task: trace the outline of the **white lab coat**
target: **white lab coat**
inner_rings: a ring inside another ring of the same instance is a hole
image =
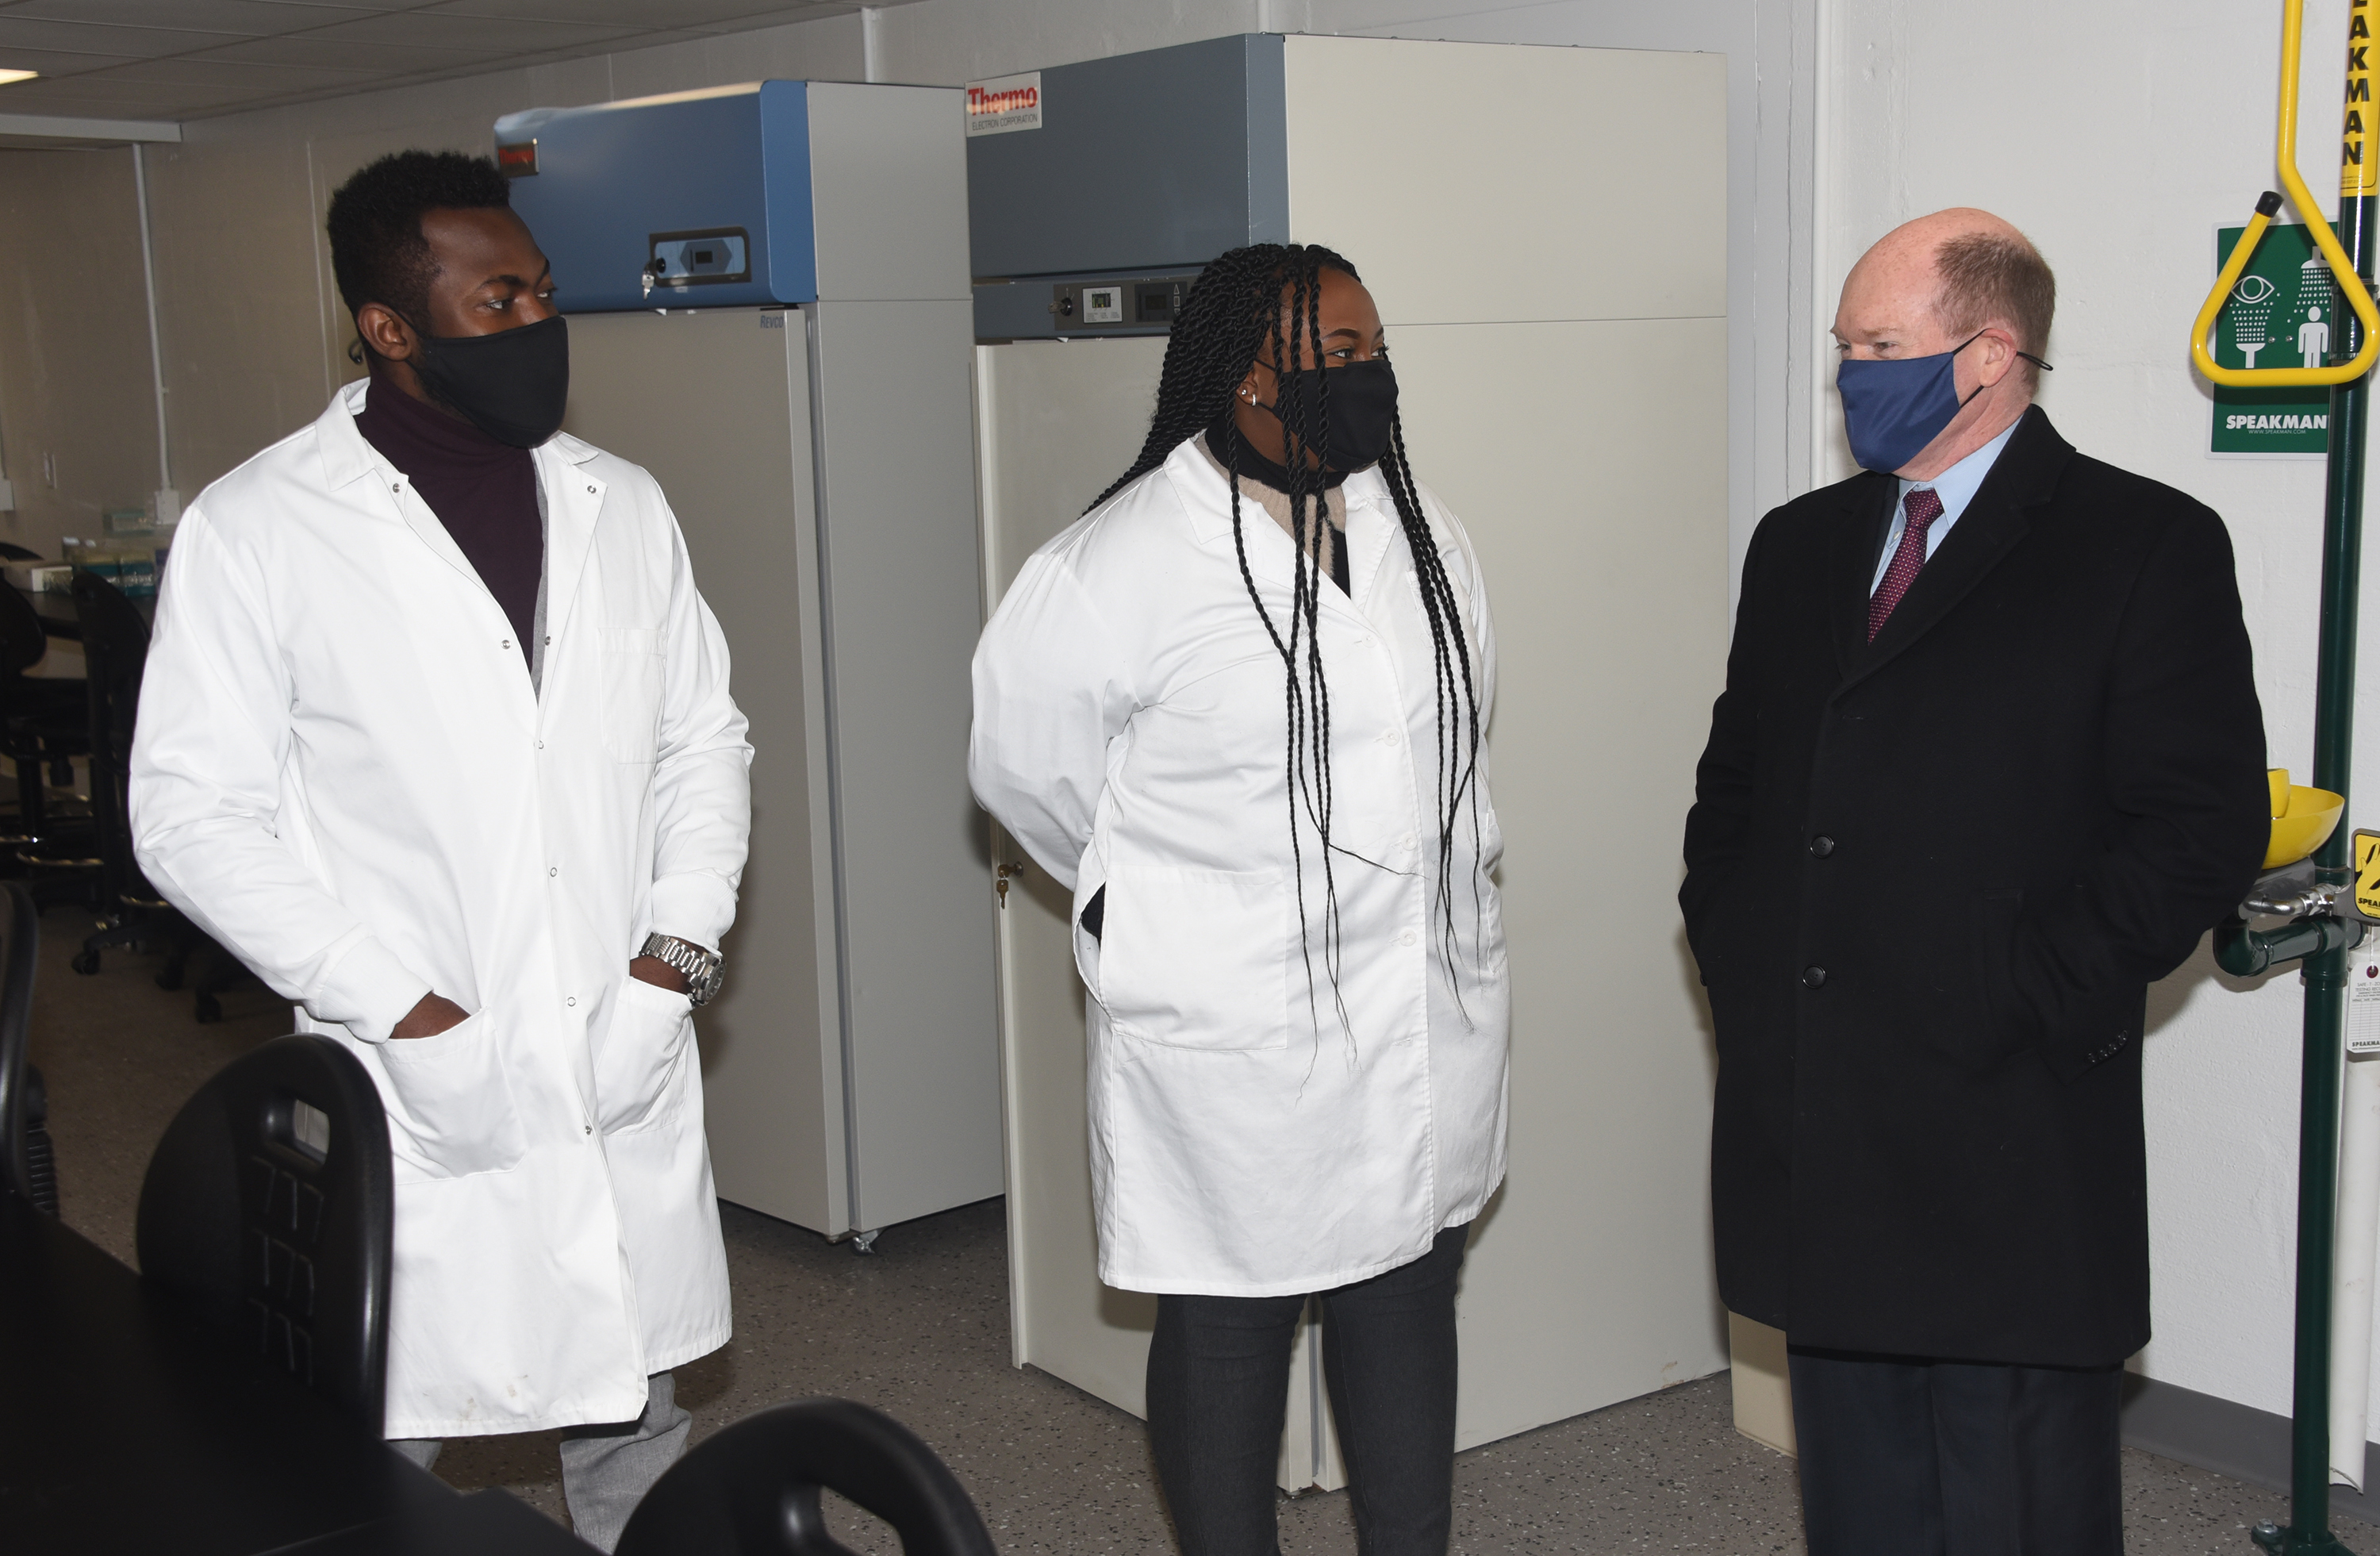
[[[1324,952],[1325,893],[1318,834],[1303,816],[1293,862],[1283,665],[1247,593],[1234,550],[1226,481],[1195,440],[1030,557],[986,628],[976,657],[971,777],[978,798],[1074,897],[1075,955],[1089,998],[1089,1128],[1101,1280],[1121,1289],[1257,1296],[1330,1289],[1420,1258],[1439,1231],[1474,1219],[1502,1177],[1507,1097],[1507,975],[1494,869],[1501,849],[1482,757],[1476,801],[1454,829],[1452,945],[1437,907],[1438,723],[1432,644],[1407,548],[1383,478],[1366,470],[1345,482],[1351,596],[1322,583],[1321,630],[1330,703],[1340,966],[1335,996]],[[1423,503],[1463,611],[1483,728],[1494,692],[1494,644],[1475,557],[1459,523],[1425,492]],[[1247,563],[1275,623],[1286,633],[1294,549],[1281,527],[1251,498],[1242,504]],[[1103,937],[1082,930],[1080,912],[1105,887]]]
[[[355,428],[368,384],[346,386],[319,419],[211,485],[185,514],[161,594],[130,766],[130,810],[140,865],[160,891],[300,1009],[299,1027],[336,1037],[361,1059],[385,1100],[396,1183],[386,1431],[394,1439],[483,1434],[633,1419],[645,1406],[647,1376],[713,1350],[729,1337],[729,1298],[686,999],[626,974],[649,929],[716,948],[732,921],[749,828],[747,723],[729,697],[726,645],[696,587],[674,515],[647,471],[565,435],[534,451],[548,520],[541,689],[534,689],[513,626],[426,504]],[[474,1014],[443,1035],[389,1042],[391,1027],[432,990]]]

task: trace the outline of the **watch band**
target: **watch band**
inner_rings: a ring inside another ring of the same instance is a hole
[[[723,974],[723,959],[718,953],[673,936],[652,931],[645,940],[640,954],[657,958],[679,971],[687,980],[689,999],[694,1005],[703,1005],[717,994]]]

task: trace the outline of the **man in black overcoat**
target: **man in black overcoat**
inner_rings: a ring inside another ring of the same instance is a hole
[[[1866,472],[1770,512],[1749,546],[1731,652],[1686,831],[1682,911],[1717,1026],[1713,1204],[1721,1295],[1730,1309],[1786,1331],[1811,1556],[2120,1556],[2119,1369],[2150,1337],[2141,1063],[2146,985],[2172,971],[2253,881],[2269,831],[2262,722],[2225,526],[2188,495],[2078,454],[2032,403],[2055,301],[2051,274],[2021,233],[1985,212],[1949,211],[1906,225],[1877,243],[1848,278],[1836,322],[1847,434]]]

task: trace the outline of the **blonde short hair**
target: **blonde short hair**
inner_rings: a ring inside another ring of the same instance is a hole
[[[1939,283],[1934,310],[1949,332],[1963,336],[1996,322],[2005,322],[2016,336],[2019,349],[2035,356],[2045,355],[2057,299],[2054,274],[2035,249],[2020,235],[1970,232],[1944,240],[1936,251],[1935,265]],[[2032,361],[2020,361],[2029,388],[2038,384],[2039,370]]]

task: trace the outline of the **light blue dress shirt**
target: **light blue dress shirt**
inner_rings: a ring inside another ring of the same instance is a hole
[[[1900,543],[1907,519],[1906,498],[1911,492],[1925,486],[1933,489],[1943,504],[1943,512],[1933,521],[1925,535],[1926,557],[1929,562],[1972,500],[2022,419],[1928,481],[1901,479],[1891,528],[1878,558],[1871,587],[1871,596],[1881,583]]]

